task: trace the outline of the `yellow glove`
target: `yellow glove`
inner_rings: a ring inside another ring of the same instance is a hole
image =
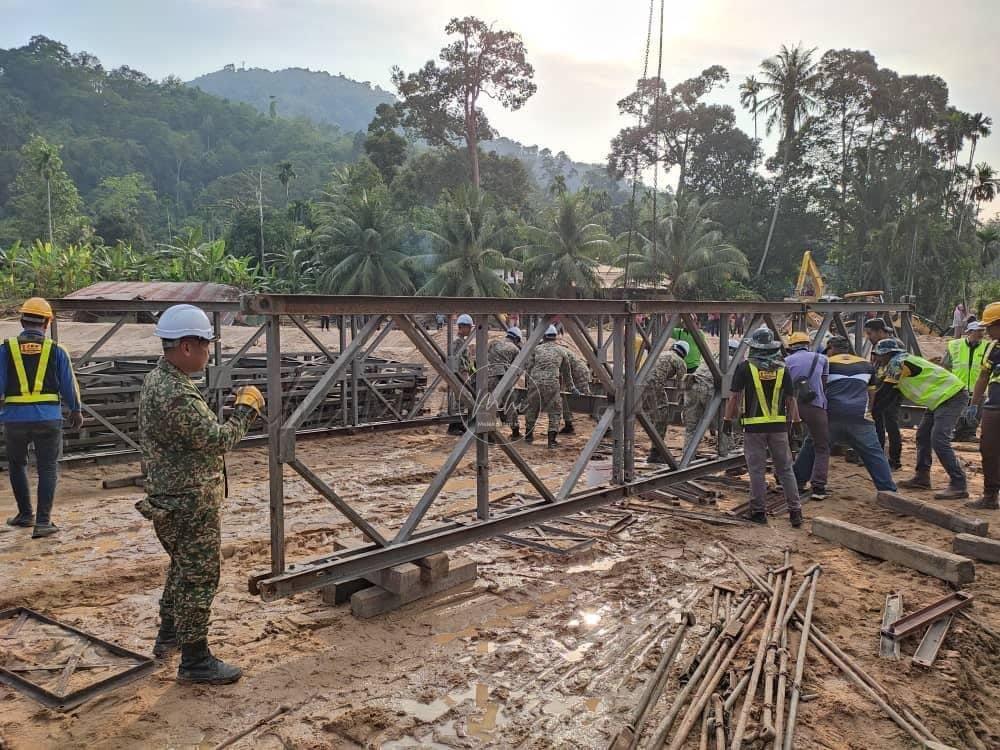
[[[264,398],[260,390],[254,386],[244,386],[237,390],[235,402],[236,406],[243,405],[247,406],[255,410],[259,414],[263,412],[265,404]]]

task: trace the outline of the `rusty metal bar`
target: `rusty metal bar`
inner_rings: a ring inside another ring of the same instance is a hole
[[[937,620],[972,605],[973,595],[960,591],[953,593],[895,621],[887,627],[882,628],[881,633],[893,639],[901,639],[912,635]]]

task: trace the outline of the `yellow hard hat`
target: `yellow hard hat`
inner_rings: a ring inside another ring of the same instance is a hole
[[[987,326],[1000,321],[1000,302],[993,302],[986,306],[982,316],[982,324]]]
[[[38,297],[34,297],[26,300],[20,308],[21,315],[43,318],[50,321],[53,317],[53,312],[51,306],[45,299]]]
[[[797,331],[792,333],[788,338],[787,343],[789,347],[797,345],[809,345],[811,342],[809,335],[804,332]]]

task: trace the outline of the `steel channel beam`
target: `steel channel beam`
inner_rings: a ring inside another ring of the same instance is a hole
[[[475,361],[476,365],[476,411],[473,416],[477,434],[479,427],[479,411],[489,404],[485,402],[490,398],[489,387],[489,368],[487,356],[489,317],[481,314],[476,320],[477,325],[475,333],[476,339]],[[488,519],[490,515],[489,444],[484,435],[477,435],[476,446],[476,478],[477,518],[481,520]]]
[[[271,601],[298,593],[348,581],[380,570],[468,544],[494,537],[541,522],[596,508],[629,496],[732,468],[743,462],[742,455],[693,465],[685,469],[657,474],[636,480],[628,484],[588,490],[554,503],[540,502],[510,514],[496,516],[484,521],[416,536],[405,542],[394,542],[384,549],[371,545],[341,557],[317,562],[297,564],[293,570],[256,581],[256,587],[264,601]]]
[[[182,304],[194,304],[189,300],[123,300],[101,299],[54,298],[48,300],[55,312],[108,312],[123,313],[146,312],[161,312],[172,306]],[[196,305],[206,312],[241,313],[241,301],[197,301]]]
[[[266,334],[267,356],[266,364],[269,387],[269,396],[267,400],[267,414],[269,493],[269,510],[271,569],[273,574],[280,574],[285,568],[284,507],[284,481],[281,448],[283,409],[282,403],[281,372],[280,316],[269,316],[267,323]],[[294,427],[292,433],[294,441]]]
[[[947,596],[901,618],[880,630],[882,634],[894,639],[901,639],[914,634],[937,620],[971,605],[973,599],[972,595],[962,591],[958,591]]]

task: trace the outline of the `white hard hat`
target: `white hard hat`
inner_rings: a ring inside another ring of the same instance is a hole
[[[188,304],[181,304],[170,307],[161,314],[154,330],[154,335],[162,339],[173,340],[189,337],[195,337],[211,341],[216,340],[216,334],[206,313],[198,307]]]
[[[507,336],[518,340],[522,340],[522,333],[518,326],[512,326],[507,329]]]
[[[473,326],[474,324],[473,320],[471,316],[467,314],[461,314],[457,320],[457,325],[464,325]]]
[[[980,322],[975,320],[968,323],[965,329],[966,334],[967,333],[979,331],[984,331],[986,327]]]
[[[558,331],[555,325],[549,325],[544,334],[546,338],[554,338],[558,335]]]
[[[690,351],[690,347],[688,343],[684,341],[680,340],[672,344],[672,349],[681,354],[682,357],[687,357]]]

